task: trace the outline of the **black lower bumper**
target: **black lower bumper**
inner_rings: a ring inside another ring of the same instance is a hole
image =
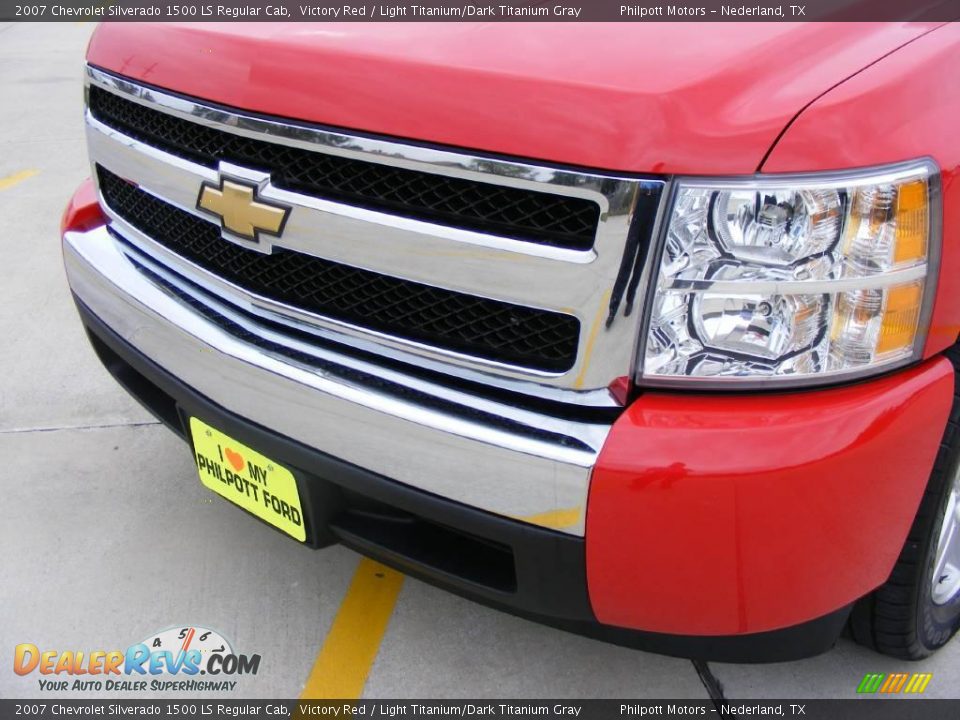
[[[704,637],[668,635],[611,627],[598,622],[591,609],[587,590],[585,540],[484,512],[399,483],[293,441],[222,409],[151,361],[114,332],[77,299],[79,313],[98,356],[115,379],[169,428],[189,442],[188,419],[193,415],[290,468],[297,477],[306,520],[307,543],[317,548],[339,542],[402,572],[480,602],[537,621],[613,643],[683,657],[735,662],[781,661],[815,655],[833,646],[845,623],[850,607],[804,624],[776,631],[745,635]]]

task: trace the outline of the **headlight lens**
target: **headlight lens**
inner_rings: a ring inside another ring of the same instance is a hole
[[[741,385],[749,381],[809,383],[839,376],[868,374],[915,359],[922,348],[936,249],[931,229],[937,195],[935,165],[926,161],[872,171],[839,175],[756,178],[733,181],[679,180],[656,276],[642,360],[641,381],[668,383],[698,378],[701,383]]]

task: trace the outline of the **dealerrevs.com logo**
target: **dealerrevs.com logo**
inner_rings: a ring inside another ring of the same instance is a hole
[[[73,650],[41,649],[33,643],[17,644],[14,654],[14,672],[21,676],[39,675],[37,681],[41,691],[141,692],[146,691],[234,691],[238,683],[237,676],[257,675],[262,657],[258,654],[240,654],[235,652],[231,643],[216,631],[197,626],[171,627],[149,636],[141,642],[132,644],[124,650]]]

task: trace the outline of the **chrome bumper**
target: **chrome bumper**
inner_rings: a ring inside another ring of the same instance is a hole
[[[73,293],[96,315],[137,350],[224,409],[306,445],[402,483],[486,511],[579,536],[584,534],[586,505],[590,475],[610,426],[562,419],[461,392],[329,350],[304,345],[304,354],[316,356],[318,364],[292,359],[243,340],[213,319],[201,314],[137,267],[149,262],[123,243],[102,226],[88,232],[67,232],[62,241],[66,271]],[[350,377],[375,376],[385,383],[364,384],[329,371],[331,363],[356,372]],[[270,334],[260,327],[258,336]]]

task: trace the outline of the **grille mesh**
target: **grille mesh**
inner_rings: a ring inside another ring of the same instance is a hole
[[[215,168],[220,159],[271,173],[271,182],[278,187],[417,219],[539,243],[576,249],[592,248],[601,208],[593,201],[450,177],[315,152],[245,137],[189,121],[126,99],[95,86],[90,87],[89,108],[96,119],[136,139],[186,159]]]
[[[98,166],[101,193],[109,207],[124,220],[165,247],[217,275],[253,293],[328,317],[388,334],[479,357],[546,371],[562,372],[573,366],[576,355],[580,326],[575,316],[533,309],[438,288],[289,251],[277,250],[269,256],[222,240],[218,226],[164,202]]]

